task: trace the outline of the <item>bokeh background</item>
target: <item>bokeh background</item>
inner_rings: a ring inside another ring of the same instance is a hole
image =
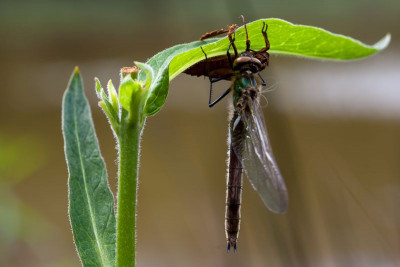
[[[265,94],[265,117],[275,155],[287,184],[290,196],[290,206],[286,215],[276,215],[269,212],[249,184],[245,180],[242,214],[242,223],[237,254],[227,254],[224,232],[224,215],[227,121],[230,96],[213,108],[208,108],[208,80],[181,75],[172,82],[166,104],[160,113],[148,119],[142,142],[139,196],[137,266],[400,266],[400,42],[400,2],[396,0],[368,1],[327,0],[279,1],[173,1],[99,1],[0,0],[0,266],[81,266],[74,247],[67,212],[67,169],[65,164],[61,131],[61,99],[74,65],[79,65],[83,77],[103,155],[107,163],[110,184],[114,192],[117,184],[115,142],[105,117],[97,106],[93,77],[98,76],[104,85],[111,78],[118,85],[120,67],[132,65],[133,60],[143,61],[167,47],[196,40],[205,32],[234,23],[241,24],[239,15],[244,14],[248,22],[261,18],[278,17],[300,24],[314,25],[373,44],[388,32],[392,33],[392,42],[386,50],[368,59],[349,62],[323,62],[272,55],[270,67],[262,73],[270,88]]]

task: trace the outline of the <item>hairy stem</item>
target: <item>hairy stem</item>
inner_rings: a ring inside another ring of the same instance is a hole
[[[117,235],[116,258],[116,267],[126,267],[135,266],[135,248],[136,226],[137,183],[138,177],[139,148],[141,133],[143,127],[139,120],[136,120],[136,123],[122,123],[118,137],[119,147],[119,174],[117,203]]]

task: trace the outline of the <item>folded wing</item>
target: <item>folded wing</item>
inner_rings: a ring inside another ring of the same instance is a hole
[[[240,158],[246,174],[253,187],[258,193],[269,210],[278,213],[284,213],[288,205],[288,196],[286,186],[273,155],[266,128],[263,114],[257,99],[253,100],[249,99],[247,102],[247,107],[241,111],[232,128],[243,124],[240,133],[236,130],[236,134],[232,136],[233,140],[237,145],[232,147],[239,158]],[[232,129],[234,133],[236,129]]]

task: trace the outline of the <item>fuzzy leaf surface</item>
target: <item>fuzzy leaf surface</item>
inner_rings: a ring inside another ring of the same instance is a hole
[[[107,177],[106,167],[100,151],[92,120],[90,108],[87,100],[84,94],[82,81],[78,69],[75,69],[63,98],[62,119],[62,127],[65,144],[65,154],[67,161],[69,176],[68,182],[69,192],[69,216],[76,247],[81,260],[84,266],[103,266],[107,267],[115,265],[115,250],[116,224],[114,212],[114,200],[108,184]]]

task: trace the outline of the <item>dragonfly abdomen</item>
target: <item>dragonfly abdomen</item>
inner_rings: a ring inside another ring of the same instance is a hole
[[[241,212],[242,190],[242,165],[240,160],[237,154],[234,149],[234,145],[240,145],[236,142],[231,142],[229,156],[229,164],[227,181],[226,196],[225,226],[226,237],[227,239],[227,250],[229,251],[232,246],[236,252],[236,244],[239,233],[240,228]],[[238,125],[234,130],[233,125],[236,118],[237,118],[237,113],[232,120],[231,125],[231,140],[236,135],[235,131],[240,130],[239,128],[242,128],[242,124]]]
[[[226,192],[226,201],[225,224],[225,228],[228,245],[228,252],[232,246],[236,251],[236,243],[240,229],[241,211],[242,187],[242,167],[240,162],[231,146],[230,150],[229,171]]]

